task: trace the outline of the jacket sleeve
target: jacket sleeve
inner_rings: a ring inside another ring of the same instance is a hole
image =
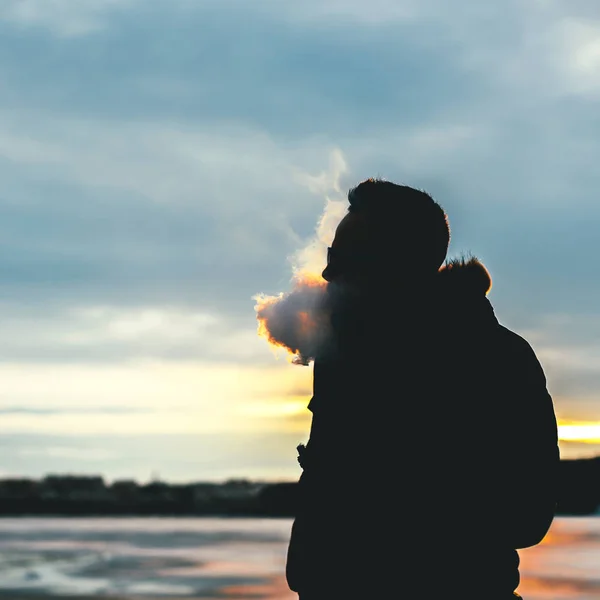
[[[303,470],[297,485],[297,507],[287,551],[286,566],[286,577],[289,588],[293,591],[298,592],[309,585],[314,571],[313,559],[315,543],[313,497],[313,462],[312,458],[322,442],[321,423],[321,412],[320,408],[327,378],[322,376],[322,368],[320,362],[316,361],[314,365],[313,382],[313,395],[308,405],[308,409],[312,412],[312,420],[308,443],[298,447],[299,454],[298,458]]]
[[[558,470],[560,458],[558,444],[557,423],[552,399],[547,389],[546,378],[541,365],[529,343],[519,336],[512,334],[511,353],[509,364],[513,372],[505,375],[510,379],[513,397],[509,401],[512,408],[510,434],[507,439],[509,459],[508,481],[510,488],[507,501],[508,517],[508,530],[513,548],[520,549],[530,547],[540,543],[547,533],[555,516],[558,492]]]
[[[320,589],[322,578],[326,581],[332,577],[334,567],[328,557],[329,550],[335,543],[335,519],[330,519],[332,498],[327,490],[333,471],[338,478],[342,466],[334,457],[342,458],[343,450],[336,442],[336,430],[340,415],[340,402],[346,399],[345,378],[331,361],[316,360],[313,369],[313,395],[307,408],[313,413],[307,445],[299,447],[299,457],[303,470],[298,485],[297,507],[287,552],[286,569],[287,583],[291,590],[298,592],[307,589]]]

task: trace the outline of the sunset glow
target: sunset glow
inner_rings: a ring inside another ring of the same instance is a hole
[[[564,441],[576,442],[594,444],[600,443],[600,422],[563,422],[558,425],[559,440]]]
[[[298,417],[305,415],[308,419],[307,407],[309,396],[294,400],[282,401],[279,403],[268,402],[262,403],[253,403],[244,409],[244,413],[251,416],[256,416],[266,418],[275,418]]]

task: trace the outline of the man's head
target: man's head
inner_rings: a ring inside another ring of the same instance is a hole
[[[401,270],[423,275],[436,272],[445,260],[450,239],[450,231],[445,211],[427,193],[413,188],[375,179],[367,179],[348,192],[349,207],[348,214],[339,223],[328,256],[328,264],[322,275],[328,281],[341,281],[354,283],[359,285],[384,279],[394,279]]]

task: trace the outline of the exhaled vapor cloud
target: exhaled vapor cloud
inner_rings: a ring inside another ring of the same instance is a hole
[[[343,198],[339,180],[348,170],[342,151],[336,150],[331,155],[329,169],[317,176],[299,174],[297,179],[314,193],[322,193],[326,200],[324,211],[318,220],[314,236],[291,258],[292,268],[291,286],[289,290],[273,296],[262,294],[255,296],[258,325],[258,332],[272,347],[285,349],[295,364],[307,365],[314,359],[316,351],[326,338],[328,332],[324,301],[325,282],[320,275],[326,260],[326,249],[333,237],[336,226],[346,212],[347,202]]]

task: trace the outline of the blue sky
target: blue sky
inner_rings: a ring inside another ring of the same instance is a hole
[[[174,480],[230,477],[297,477],[294,446],[306,438],[310,369],[279,361],[257,335],[253,295],[288,290],[291,273],[290,257],[310,241],[328,196],[336,196],[365,177],[378,176],[426,189],[447,209],[453,233],[451,255],[472,251],[486,264],[495,282],[490,298],[501,321],[529,339],[543,363],[560,420],[600,423],[600,286],[596,261],[600,225],[599,174],[595,164],[600,148],[600,8],[595,2],[540,0],[447,4],[441,0],[401,1],[308,0],[303,3],[220,0],[4,0],[0,9],[0,442],[4,447],[4,475],[32,475],[70,471],[147,479],[153,471]],[[563,453],[570,456],[595,453],[599,446],[564,442]]]

